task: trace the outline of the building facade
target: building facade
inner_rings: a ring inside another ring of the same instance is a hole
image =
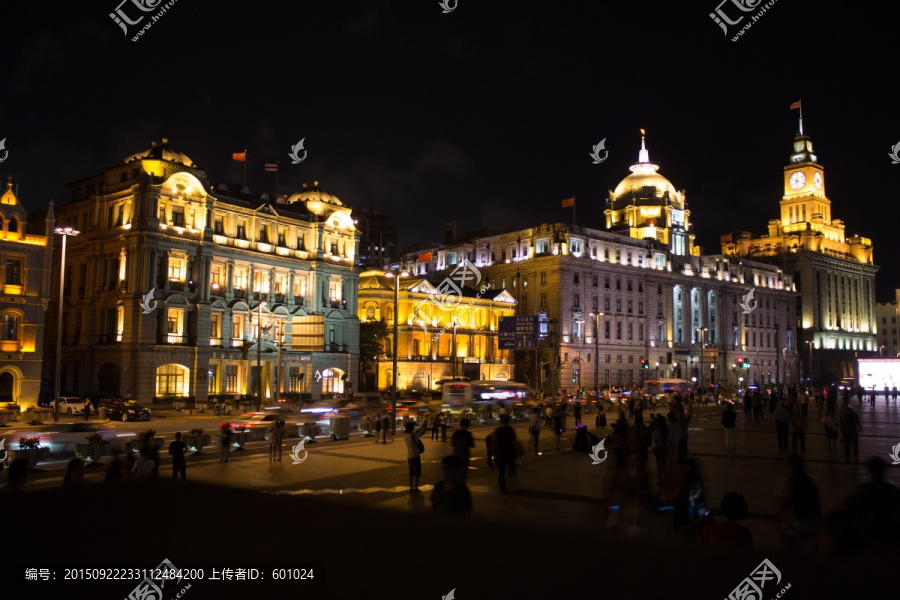
[[[30,229],[27,214],[19,202],[10,177],[0,200],[0,280],[2,287],[0,298],[0,386],[0,403],[17,403],[23,409],[38,402],[41,386],[45,328],[45,317],[51,292],[51,264],[53,221],[52,204],[46,220],[33,219]]]
[[[900,357],[900,336],[898,336],[898,317],[900,317],[900,290],[895,290],[895,301],[892,303],[876,303],[877,342],[880,356],[887,357]]]
[[[376,365],[378,390],[390,390],[393,380],[392,350],[394,318],[398,318],[398,390],[422,391],[439,389],[439,382],[454,377],[467,377],[471,379],[512,380],[513,376],[512,351],[498,349],[499,318],[515,315],[516,300],[503,289],[461,287],[452,307],[446,304],[441,288],[414,274],[399,279],[398,303],[395,309],[395,278],[385,276],[384,271],[372,270],[359,275],[359,320],[364,321],[384,320],[389,326],[389,335],[384,348],[385,352]]]
[[[72,201],[56,210],[58,222],[81,232],[69,240],[65,273],[61,390],[105,396],[126,396],[148,403],[155,397],[192,397],[203,403],[209,396],[228,397],[261,393],[264,403],[284,393],[309,394],[313,398],[350,391],[358,370],[357,270],[355,264],[358,235],[349,208],[316,185],[287,196],[273,196],[226,183],[212,186],[206,173],[164,140],[99,174],[70,184]]]
[[[643,142],[638,162],[607,201],[607,223],[612,231],[558,223],[504,233],[470,237],[465,241],[427,253],[405,255],[403,268],[414,271],[424,257],[432,262],[426,269],[438,277],[466,258],[483,272],[492,289],[505,289],[516,300],[519,314],[537,314],[542,322],[542,335],[553,342],[557,368],[549,360],[540,371],[540,382],[529,382],[552,394],[554,380],[560,394],[582,389],[640,386],[651,378],[696,378],[696,382],[753,385],[792,384],[800,379],[795,320],[796,294],[791,276],[773,265],[719,255],[700,256],[693,237],[685,198],[656,170]]]
[[[875,304],[875,276],[878,269],[873,262],[873,246],[870,239],[856,235],[849,237],[841,220],[832,218],[831,202],[826,193],[824,168],[817,160],[810,138],[800,133],[795,137],[789,162],[784,168],[784,193],[780,202],[779,218],[770,220],[767,235],[755,237],[750,232],[736,232],[722,237],[722,254],[732,258],[747,258],[780,266],[793,275],[800,297],[796,321],[801,335],[800,342],[811,354],[812,372],[803,374],[823,381],[856,378],[856,359],[859,352],[875,352],[878,346]]]

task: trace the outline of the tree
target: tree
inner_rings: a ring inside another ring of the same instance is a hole
[[[375,380],[370,377],[371,368],[376,366],[378,358],[384,354],[384,343],[388,335],[388,326],[385,320],[371,321],[360,322],[360,389],[371,391],[377,387],[377,372]]]
[[[534,350],[518,350],[514,352],[515,370],[515,381],[526,383],[537,392],[541,391],[539,385],[538,380],[535,376],[535,365]],[[546,381],[546,371],[545,367],[552,361],[553,355],[553,351],[549,341],[545,339],[540,341],[539,346],[539,359],[542,366],[540,371],[545,372],[544,381]]]

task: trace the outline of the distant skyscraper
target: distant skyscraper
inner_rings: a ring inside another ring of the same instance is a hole
[[[457,222],[454,218],[454,220],[444,220],[444,243],[447,244],[453,243],[457,236]]]

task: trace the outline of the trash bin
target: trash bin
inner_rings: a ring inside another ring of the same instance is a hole
[[[330,422],[331,440],[340,440],[349,439],[351,428],[351,417],[342,415],[338,416],[330,417]]]
[[[105,420],[107,419],[106,412],[106,407],[102,406],[99,409],[99,419],[101,420]]]

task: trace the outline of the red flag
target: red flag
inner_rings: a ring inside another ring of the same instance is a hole
[[[790,108],[791,110],[796,109],[800,109],[800,101],[796,101],[798,102],[793,102],[790,106]]]
[[[562,202],[562,207],[564,208],[573,207],[575,203],[575,199],[573,196],[572,198],[564,199]]]
[[[417,262],[431,262],[433,259],[433,253],[434,252],[430,251],[426,253],[424,253],[419,255],[418,258]]]
[[[232,156],[233,160],[236,161],[241,162],[245,162],[246,158],[246,152],[241,152],[239,153],[233,153]]]

